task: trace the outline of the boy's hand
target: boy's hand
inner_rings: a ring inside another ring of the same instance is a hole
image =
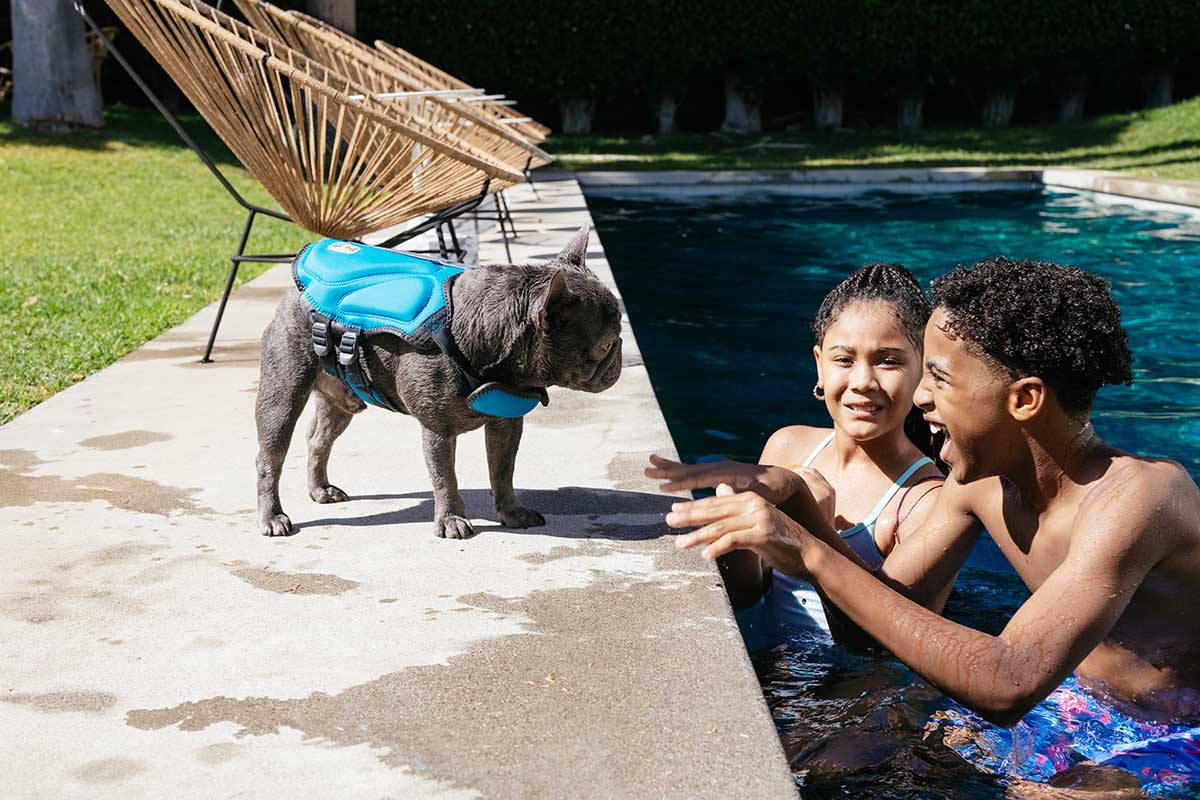
[[[676,538],[675,544],[680,550],[703,545],[702,556],[710,560],[737,549],[749,550],[758,554],[766,564],[786,574],[801,577],[808,576],[803,557],[805,548],[813,539],[807,531],[757,493],[747,491],[736,493],[726,483],[717,486],[717,496],[694,501],[673,504],[671,512],[665,518],[670,527],[679,528],[703,525],[699,529]]]
[[[651,465],[643,471],[647,478],[667,481],[659,487],[664,492],[710,488],[715,488],[721,484],[728,484],[734,491],[751,492],[760,496],[770,504],[778,504],[784,502],[802,488],[805,479],[791,470],[781,467],[744,463],[726,460],[717,462],[687,465],[651,454],[650,459]]]

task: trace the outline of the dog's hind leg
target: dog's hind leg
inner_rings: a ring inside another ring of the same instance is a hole
[[[279,495],[279,483],[282,466],[297,422],[304,408],[319,370],[319,360],[312,347],[309,333],[304,329],[305,319],[297,305],[283,301],[272,322],[263,333],[260,374],[255,413],[259,450],[256,461],[258,522],[260,534],[270,536],[289,535],[292,530],[291,521],[283,511]]]
[[[354,415],[365,409],[367,405],[341,382],[322,372],[318,375],[313,394],[315,405],[315,413],[308,431],[308,486],[310,497],[318,503],[332,503],[346,501],[349,497],[343,490],[331,484],[327,472],[328,461],[334,441],[345,431]]]

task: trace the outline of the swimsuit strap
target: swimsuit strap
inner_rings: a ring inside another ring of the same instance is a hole
[[[897,531],[901,520],[901,513],[904,502],[913,489],[922,484],[931,480],[938,480],[940,479],[932,475],[915,482],[907,487],[902,495],[897,506],[895,518],[895,527]],[[924,494],[918,498],[917,503],[925,496]]]
[[[877,518],[906,481],[918,470],[927,464],[933,463],[929,457],[923,456],[915,462],[895,480],[893,484],[885,493],[870,515],[859,524],[872,529]]]
[[[811,452],[807,458],[802,462],[801,466],[806,468],[809,467],[819,454],[835,437],[836,431],[831,431]]]

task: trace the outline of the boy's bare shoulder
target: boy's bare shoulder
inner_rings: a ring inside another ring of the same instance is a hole
[[[760,463],[779,465],[797,464],[805,460],[810,453],[831,430],[802,425],[792,425],[780,429],[773,433],[764,447]]]
[[[1114,520],[1125,521],[1120,527],[1133,535],[1153,530],[1159,537],[1172,531],[1193,538],[1197,535],[1196,521],[1200,516],[1200,491],[1186,469],[1180,463],[1167,459],[1143,457],[1118,452],[1112,459],[1111,465],[1089,490],[1080,505],[1089,529],[1104,529]]]
[[[1180,463],[1168,459],[1136,456],[1125,453],[1116,453],[1112,458],[1111,463],[1089,492],[1086,499],[1089,503],[1117,500],[1143,505],[1157,506],[1165,499],[1179,500],[1190,496],[1194,499],[1200,499],[1196,485],[1187,471]]]

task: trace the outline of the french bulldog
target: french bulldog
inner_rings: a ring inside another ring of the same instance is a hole
[[[491,265],[468,268],[452,284],[453,317],[449,326],[462,354],[477,373],[508,385],[540,392],[553,385],[596,394],[614,385],[621,371],[620,309],[616,298],[585,265],[589,229],[585,225],[556,257],[535,265]],[[433,489],[435,533],[440,537],[466,539],[474,534],[458,491],[455,470],[456,437],[483,426],[494,509],[503,525],[517,529],[545,524],[542,514],[521,505],[512,487],[515,460],[523,429],[523,419],[491,416],[473,410],[465,401],[472,387],[461,367],[440,351],[421,350],[397,336],[378,333],[361,342],[361,357],[377,391],[396,409],[412,416],[421,424],[423,452]],[[294,289],[283,299],[262,337],[261,371],[256,402],[258,526],[264,536],[290,535],[294,527],[281,506],[278,488],[282,465],[296,424],[311,394],[316,412],[308,432],[308,486],[310,497],[320,504],[346,501],[350,495],[329,481],[327,469],[331,448],[355,415],[368,406],[341,381],[325,372],[312,343],[313,322],[299,291]]]

